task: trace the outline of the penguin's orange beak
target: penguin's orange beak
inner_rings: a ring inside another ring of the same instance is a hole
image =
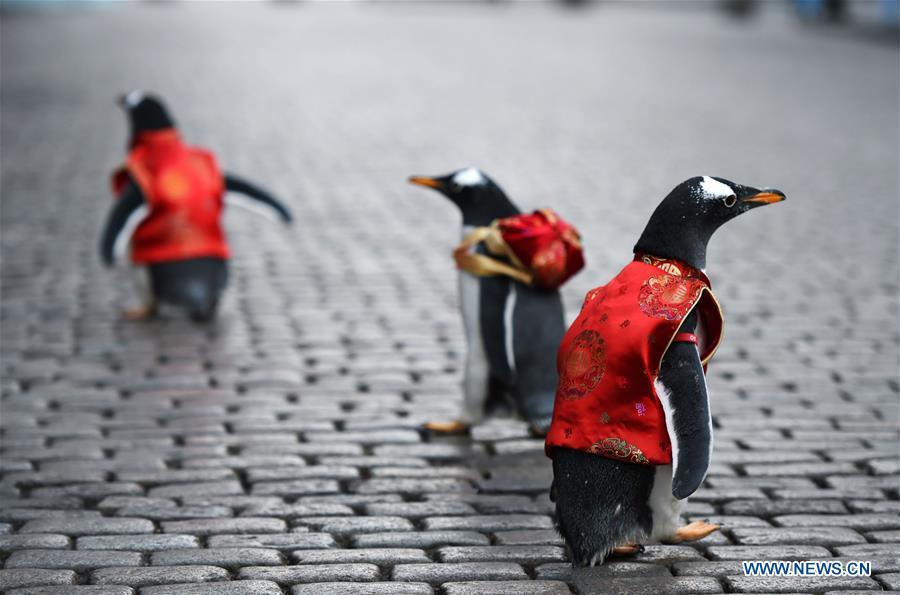
[[[430,188],[437,189],[441,189],[442,185],[440,181],[433,178],[426,177],[422,176],[412,176],[407,179],[410,183]]]
[[[744,202],[762,204],[769,204],[784,201],[786,197],[784,193],[778,190],[772,189],[767,189],[759,192],[744,199]]]

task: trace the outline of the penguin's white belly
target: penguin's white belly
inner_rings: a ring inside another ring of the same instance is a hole
[[[461,271],[458,278],[459,303],[467,342],[467,350],[463,385],[464,401],[461,421],[468,423],[477,423],[482,419],[487,395],[488,380],[490,375],[488,362],[481,332],[480,317],[480,304],[481,294],[480,281],[477,277]],[[470,229],[463,228],[463,236],[467,234]]]
[[[652,530],[648,542],[656,543],[673,537],[679,526],[681,513],[687,500],[677,500],[672,494],[672,465],[664,465],[655,467],[654,481],[648,503],[652,516]]]
[[[479,355],[479,359],[487,366],[480,326],[480,287],[478,278],[465,272],[460,272],[458,282],[460,307],[469,353],[473,355]]]

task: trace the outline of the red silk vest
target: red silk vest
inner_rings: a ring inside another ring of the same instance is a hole
[[[720,343],[724,321],[718,304],[703,273],[677,261],[639,255],[608,283],[587,293],[582,310],[565,335],[558,351],[557,362],[559,377],[552,422],[545,444],[548,455],[551,447],[563,447],[639,464],[663,465],[671,463],[672,454],[663,411],[655,386],[663,356],[689,313],[696,308],[699,315],[698,334],[703,338],[698,346],[704,368]]]
[[[124,165],[117,169],[112,176],[113,191],[117,197],[129,179],[139,186],[150,213],[139,225],[131,239],[131,259],[138,264],[149,264],[203,257],[228,258],[229,252],[220,220],[223,206],[224,179],[211,152],[184,144],[174,128],[139,134]]]

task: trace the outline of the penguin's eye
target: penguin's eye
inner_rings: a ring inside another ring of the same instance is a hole
[[[735,205],[737,201],[737,197],[736,196],[732,194],[724,198],[723,201],[726,207],[730,208],[734,206]]]

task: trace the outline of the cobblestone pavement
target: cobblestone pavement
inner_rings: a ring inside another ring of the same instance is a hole
[[[898,54],[895,46],[833,31],[801,27],[773,13],[745,26],[704,10],[669,11],[601,5],[581,12],[536,5],[279,5],[170,5],[4,15],[2,32],[2,451],[0,487],[0,589],[12,593],[372,593],[659,593],[900,591],[900,496],[898,492]],[[459,404],[463,344],[449,252],[458,236],[459,215],[437,195],[404,184],[408,173],[438,174],[471,163],[485,168],[525,209],[551,204],[585,232],[589,266],[563,290],[570,317],[586,290],[610,278],[624,262],[652,207],[673,185],[690,175],[708,173],[785,190],[790,200],[729,225],[712,243],[709,270],[729,319],[727,337],[709,377],[716,428],[714,463],[704,487],[690,500],[687,517],[723,522],[723,531],[691,546],[663,546],[586,571],[571,571],[550,517],[548,460],[520,422],[499,420],[475,429],[471,437],[436,437],[417,429],[425,419],[451,415]],[[216,148],[227,168],[263,181],[294,207],[298,220],[290,230],[235,211],[227,216],[235,251],[233,282],[217,323],[204,329],[172,316],[148,325],[118,321],[131,293],[126,270],[105,271],[96,257],[96,235],[109,201],[105,176],[122,154],[125,124],[112,102],[113,94],[140,85],[168,96],[189,140]],[[756,579],[740,575],[740,559],[871,559],[874,576]]]

